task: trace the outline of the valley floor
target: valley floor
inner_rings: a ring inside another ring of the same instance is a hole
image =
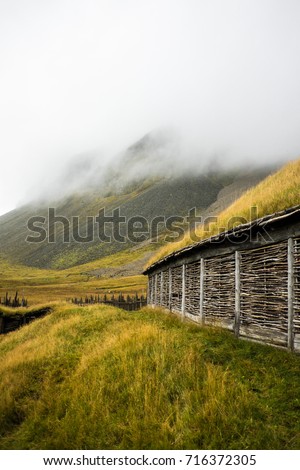
[[[141,274],[145,260],[149,258],[149,248],[137,250],[125,250],[121,253],[105,257],[100,260],[63,270],[51,270],[34,268],[22,265],[14,264],[0,258],[0,298],[4,298],[7,294],[13,298],[17,290],[19,298],[26,297],[29,307],[39,304],[45,304],[56,301],[65,301],[70,298],[101,295],[105,293],[116,294],[120,293],[146,295],[147,278]]]

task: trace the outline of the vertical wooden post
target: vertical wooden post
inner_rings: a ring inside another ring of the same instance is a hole
[[[185,302],[186,278],[186,267],[185,263],[183,263],[182,268],[182,305],[181,307],[182,319],[185,315]]]
[[[205,323],[204,308],[204,273],[205,265],[204,260],[202,257],[200,260],[200,320],[203,325]]]
[[[152,305],[154,305],[155,301],[155,275],[153,275],[152,278],[152,289],[151,287],[152,295],[151,293],[152,299]]]
[[[147,297],[147,304],[151,304],[151,291],[150,287],[151,285],[150,280],[150,276],[148,275],[147,292],[146,299]],[[99,302],[99,294],[98,296],[98,304]]]
[[[235,328],[235,334],[238,338],[239,335],[240,327],[240,273],[240,256],[241,256],[239,251],[236,251],[235,254],[235,325],[234,330]]]
[[[172,271],[170,267],[169,270],[169,295],[168,304],[169,310],[172,310]]]
[[[160,304],[162,307],[163,303],[163,271],[161,271],[160,287]]]
[[[155,277],[154,275],[150,276],[152,277],[151,282],[151,303],[153,306],[154,302],[154,295],[155,283],[154,285],[155,281]]]
[[[292,238],[289,238],[288,241],[288,332],[287,345],[289,350],[294,351],[294,330],[293,326],[294,320],[294,242]]]
[[[158,285],[157,279],[158,275],[156,272],[155,276],[155,280],[154,295],[154,304],[157,305],[157,283]]]

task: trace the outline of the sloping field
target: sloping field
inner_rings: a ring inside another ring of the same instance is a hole
[[[15,332],[0,337],[0,449],[240,449],[300,449],[300,358],[283,351],[261,345],[236,340],[229,332],[210,327],[200,328],[188,323],[182,323],[176,316],[164,314],[161,310],[145,309],[139,312],[129,313],[106,306],[76,308],[61,304],[54,307],[53,313]]]

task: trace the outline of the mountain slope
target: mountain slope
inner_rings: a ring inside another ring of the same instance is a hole
[[[125,216],[126,220],[138,216],[147,220],[144,228],[146,232],[141,240],[145,243],[145,237],[149,242],[151,237],[149,228],[154,217],[187,216],[189,209],[196,207],[201,214],[217,201],[219,193],[227,188],[231,197],[235,197],[236,191],[235,186],[231,191],[230,185],[222,184],[221,177],[217,182],[206,176],[185,176],[174,179],[164,180],[151,183],[147,189],[140,188],[123,195],[116,195],[105,198],[88,195],[70,197],[58,203],[55,209],[55,216],[63,216],[70,221],[70,240],[66,243],[63,238],[63,227],[62,223],[50,221],[47,207],[27,206],[0,217],[0,233],[1,253],[11,260],[22,264],[44,268],[64,268],[91,261],[136,245],[134,234],[126,233],[126,224],[120,224],[121,235],[127,237],[123,243],[113,240],[109,243],[99,240],[98,226],[94,220],[93,235],[93,240],[86,243],[79,243],[72,239],[72,217],[76,216],[79,220],[79,233],[83,238],[86,234],[87,216],[97,216],[100,209],[105,208],[106,215],[111,215],[114,209],[120,209],[120,216]],[[46,223],[36,224],[47,230],[47,234],[55,228],[55,243],[49,243],[49,236],[42,243],[29,243],[25,241],[28,236],[38,236],[27,228],[28,220],[34,216],[43,217]],[[248,187],[247,179],[235,175],[235,181],[239,186],[239,192]],[[107,236],[112,236],[112,224],[107,224],[105,230]],[[262,179],[262,174],[258,172],[253,176],[256,181]],[[154,243],[153,250],[158,247]]]
[[[245,223],[257,218],[300,204],[300,158],[285,165],[275,173],[267,177],[254,187],[250,189],[228,207],[219,213],[217,222],[210,224],[209,229],[204,229],[203,225],[196,230],[196,234],[199,239],[204,239],[223,231],[232,228],[232,224],[236,222],[238,216],[240,224],[242,219]],[[160,249],[148,263],[151,264],[161,258],[192,243],[189,233],[186,233],[185,237],[177,243],[169,244]]]
[[[99,241],[98,227],[95,221],[93,229],[93,241],[86,243],[78,243],[72,239],[71,234],[69,243],[63,243],[63,227],[61,223],[55,223],[51,221],[46,207],[36,207],[28,206],[1,217],[0,236],[2,252],[15,261],[38,267],[67,267],[72,265],[89,261],[121,250],[133,244],[130,240],[120,243],[113,241],[109,243]],[[105,213],[110,216],[114,209],[120,208],[120,215],[129,218],[135,216],[145,217],[150,222],[153,218],[158,216],[185,215],[185,210],[196,205],[205,208],[216,199],[218,193],[222,186],[210,181],[206,178],[180,178],[179,180],[154,183],[147,189],[136,190],[124,195],[105,198],[91,198],[85,195],[81,198],[74,196],[60,202],[55,209],[55,215],[63,216],[70,221],[70,232],[71,230],[71,221],[74,216],[79,217],[79,232],[83,237],[86,230],[87,216],[96,216],[101,208],[105,208]],[[27,235],[36,236],[27,229],[27,221],[34,215],[45,218],[45,223],[41,226],[48,230],[49,221],[51,229],[56,228],[55,243],[49,243],[47,238],[43,243],[29,243],[25,242]],[[107,224],[105,232],[107,236],[111,235],[111,224]],[[124,235],[125,223],[121,227]]]

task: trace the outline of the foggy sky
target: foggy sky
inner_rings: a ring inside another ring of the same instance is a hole
[[[166,126],[178,129],[184,142],[185,163],[190,155],[198,155],[202,160],[216,156],[229,162],[248,161],[272,161],[279,158],[287,159],[300,157],[300,0],[25,0],[0,0],[0,153],[1,159],[0,214],[10,210],[51,186],[64,173],[66,163],[75,158],[78,166],[78,155],[92,155],[100,166],[150,131]]]

